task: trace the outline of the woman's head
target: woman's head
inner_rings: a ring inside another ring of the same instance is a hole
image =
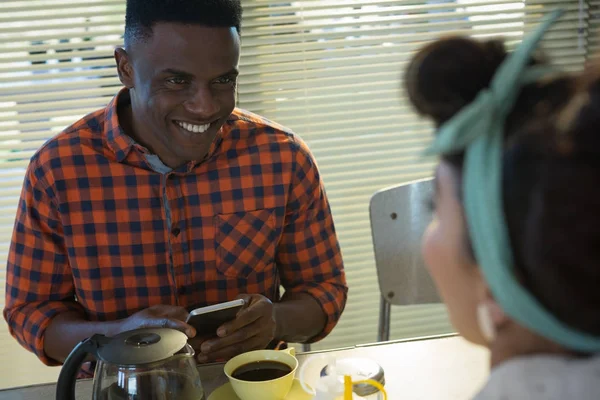
[[[502,174],[503,209],[513,255],[517,279],[553,315],[572,328],[600,337],[600,292],[595,288],[600,276],[600,137],[596,132],[600,122],[600,75],[589,73],[576,76],[561,75],[543,79],[523,88],[505,123]],[[425,260],[449,309],[453,322],[461,334],[473,341],[483,343],[484,339],[476,317],[476,308],[482,303],[494,303],[473,253],[461,202],[463,153],[444,154],[436,172],[436,217],[424,237],[423,246]],[[405,80],[409,98],[419,113],[429,117],[439,126],[446,122],[475,99],[478,93],[489,85],[497,69],[507,56],[503,44],[497,41],[479,42],[464,38],[451,38],[438,41],[422,49],[409,65]]]

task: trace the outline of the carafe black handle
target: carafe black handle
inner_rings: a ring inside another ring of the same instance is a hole
[[[98,348],[108,339],[103,335],[95,335],[90,338],[86,339],[78,344],[71,352],[65,361],[60,373],[56,388],[56,400],[75,400],[75,387],[77,374],[89,354],[97,357]]]

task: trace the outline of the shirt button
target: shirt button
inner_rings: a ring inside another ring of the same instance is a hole
[[[176,227],[172,229],[172,232],[173,236],[177,237],[180,233],[181,231],[179,227]]]

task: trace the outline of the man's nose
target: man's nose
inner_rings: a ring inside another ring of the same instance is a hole
[[[220,106],[210,87],[202,87],[197,90],[192,97],[185,102],[184,105],[187,111],[195,115],[198,120],[205,120],[202,122],[210,122],[208,120],[215,116],[220,110]]]

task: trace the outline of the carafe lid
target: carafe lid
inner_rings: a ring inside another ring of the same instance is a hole
[[[146,328],[124,332],[112,338],[104,345],[99,348],[98,353],[98,357],[103,361],[110,364],[129,366],[133,366],[161,361],[169,358],[183,349],[187,342],[187,336],[183,333],[174,329],[164,328]]]

